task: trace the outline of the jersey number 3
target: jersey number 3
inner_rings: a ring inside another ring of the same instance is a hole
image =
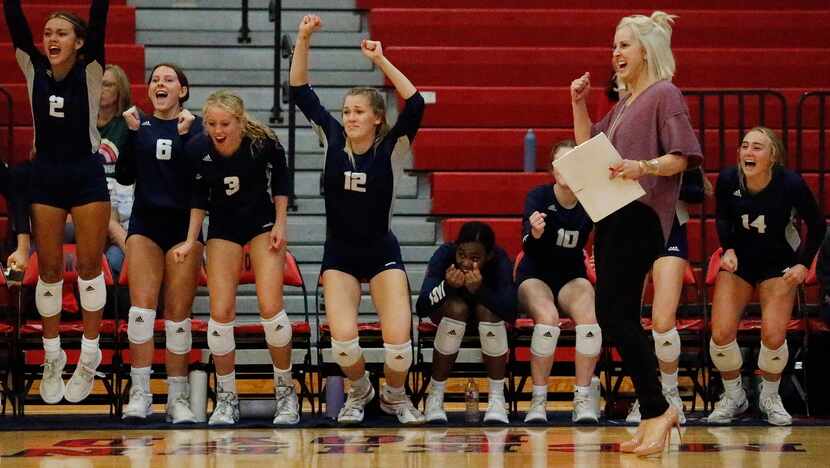
[[[344,184],[344,189],[347,190],[359,192],[366,192],[365,186],[367,178],[366,173],[359,172],[345,171],[344,174],[345,183]]]
[[[228,197],[239,191],[240,187],[240,181],[239,177],[235,176],[224,177],[223,181],[226,186],[225,192]]]
[[[765,218],[764,215],[759,215],[755,220],[750,223],[748,214],[741,215],[743,227],[749,231],[754,226],[760,234],[764,234],[766,230]]]
[[[172,156],[172,148],[173,142],[169,139],[158,139],[156,147],[156,158],[159,160],[170,160]]]

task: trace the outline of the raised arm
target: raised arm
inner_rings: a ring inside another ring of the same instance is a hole
[[[14,47],[30,55],[36,52],[30,28],[22,9],[20,0],[7,0],[3,2],[4,14],[6,22]]]
[[[574,127],[574,134],[576,143],[580,144],[591,138],[591,128],[592,124],[587,107],[586,99],[590,91],[590,73],[586,72],[580,77],[573,81],[570,88],[571,93]]]
[[[86,40],[84,47],[88,62],[97,61],[103,68],[105,61],[105,42],[106,26],[109,4],[109,0],[93,0],[90,7],[89,20],[89,26]]]
[[[412,97],[418,91],[410,80],[387,59],[383,54],[382,46],[379,41],[363,40],[361,43],[361,52],[379,68],[394,86],[399,95],[405,99]]]
[[[308,74],[308,61],[311,35],[322,27],[322,22],[319,16],[313,15],[306,15],[302,19],[298,27],[298,32],[291,65],[289,77],[289,84],[292,86],[301,86],[309,83]]]

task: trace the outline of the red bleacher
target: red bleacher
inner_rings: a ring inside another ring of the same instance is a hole
[[[782,118],[783,104],[770,94],[764,98],[765,125],[781,132],[785,127],[789,150],[788,166],[800,170],[811,189],[818,194],[820,177],[820,140],[817,101],[802,106],[802,134],[795,130],[800,98],[804,92],[830,88],[830,34],[826,28],[830,15],[830,5],[824,0],[808,0],[787,4],[785,10],[777,0],[702,0],[692,4],[679,0],[599,0],[594,2],[533,0],[426,0],[416,3],[403,0],[357,0],[358,7],[369,10],[369,27],[373,39],[384,41],[387,55],[422,90],[432,94],[414,149],[414,170],[432,173],[432,214],[447,217],[443,223],[444,239],[453,239],[462,223],[476,218],[493,225],[499,243],[513,256],[520,250],[521,213],[526,192],[537,184],[552,180],[548,173],[522,174],[524,141],[528,127],[534,130],[537,140],[537,170],[548,171],[550,150],[556,142],[573,136],[569,83],[586,71],[591,72],[593,89],[588,104],[595,121],[611,108],[603,89],[612,72],[610,47],[616,23],[625,15],[662,9],[678,16],[672,41],[678,66],[674,82],[685,91],[695,132],[703,137],[706,176],[714,183],[720,168],[734,164],[741,132],[758,124],[760,103],[758,97],[736,98],[699,97],[702,91],[738,89],[769,89],[782,95],[787,107],[786,122]],[[691,260],[701,266],[718,244],[714,221],[714,199],[705,202],[706,220],[701,220],[702,207],[692,207],[688,232]],[[830,207],[830,190],[824,189],[822,204]],[[824,185],[830,188],[830,178],[824,175]],[[705,123],[703,134],[697,128]]]
[[[108,43],[129,44],[135,42],[136,24],[135,7],[124,5],[110,5],[107,23],[106,39]],[[75,3],[62,5],[49,4],[27,4],[22,7],[35,38],[35,43],[39,45],[40,34],[35,33],[41,31],[48,15],[57,10],[73,13],[88,21],[89,6]],[[3,27],[0,27],[0,42],[11,42],[4,15],[0,10],[0,20]]]

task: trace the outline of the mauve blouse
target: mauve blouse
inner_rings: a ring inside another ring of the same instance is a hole
[[[692,128],[688,109],[681,91],[669,81],[661,80],[648,87],[630,106],[625,106],[630,96],[625,96],[598,122],[593,124],[591,132],[592,136],[604,131],[616,149],[624,159],[639,160],[647,160],[667,154],[682,155],[688,159],[688,169],[699,166],[702,162],[702,152],[698,141]],[[671,177],[659,176],[643,176],[639,180],[647,194],[637,200],[652,208],[659,217],[665,241],[668,237],[674,220],[681,183],[681,172]],[[608,132],[611,126],[615,127],[613,132]]]

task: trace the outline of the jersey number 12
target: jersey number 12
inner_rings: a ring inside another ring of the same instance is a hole
[[[759,215],[755,220],[750,223],[748,214],[741,215],[743,227],[749,231],[754,226],[760,234],[764,234],[766,230],[765,217],[764,215]]]
[[[366,192],[365,186],[367,178],[366,173],[359,172],[345,171],[344,176],[345,181],[344,184],[344,189],[346,190],[360,192]]]

